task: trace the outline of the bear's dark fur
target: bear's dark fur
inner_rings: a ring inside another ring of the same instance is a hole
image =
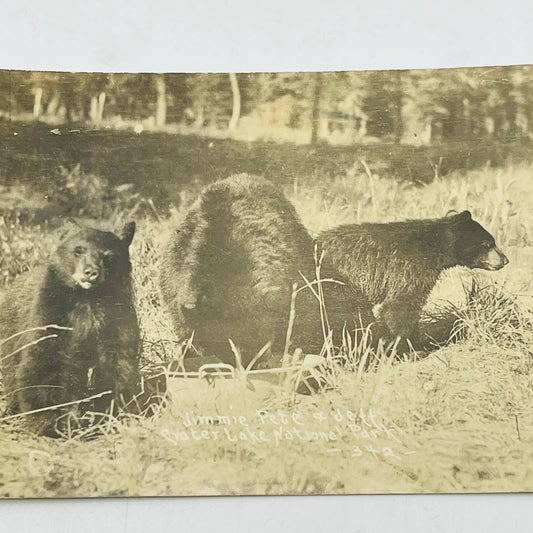
[[[391,340],[398,337],[411,340],[415,347],[425,344],[425,340],[420,338],[418,327],[421,311],[441,272],[455,266],[497,270],[508,264],[508,259],[496,246],[493,236],[471,217],[470,211],[442,218],[378,224],[343,225],[318,234],[317,241],[340,280],[344,282],[348,290],[364,293],[373,306],[379,321],[387,327],[382,334]]]
[[[16,414],[79,400],[109,390],[113,393],[96,400],[91,408],[101,412],[108,407],[113,397],[118,405],[131,398],[139,381],[138,359],[140,343],[138,323],[132,295],[129,252],[129,246],[135,233],[135,223],[125,225],[119,235],[94,229],[76,227],[64,238],[53,255],[49,263],[20,276],[4,295],[0,304],[0,339],[14,338],[2,345],[4,385],[9,413]],[[55,419],[65,411],[50,410],[24,418],[37,433],[54,434]],[[26,345],[29,345],[14,355],[4,358]],[[40,341],[41,337],[55,335]]]
[[[163,298],[169,309],[176,331],[182,339],[194,334],[194,344],[205,355],[215,355],[230,363],[233,359],[228,342],[230,337],[249,361],[269,340],[275,353],[283,350],[289,315],[292,284],[303,286],[301,273],[310,281],[315,280],[315,254],[323,257],[321,279],[337,279],[341,284],[326,282],[322,284],[329,326],[334,334],[334,344],[339,344],[344,326],[351,332],[358,327],[372,326],[373,341],[403,339],[398,348],[403,351],[408,348],[407,338],[416,349],[428,347],[428,340],[418,332],[421,311],[441,272],[456,265],[493,270],[501,268],[509,261],[496,247],[494,238],[466,212],[443,218],[379,224],[343,225],[321,233],[314,241],[301,223],[293,206],[274,185],[258,177],[239,175],[218,182],[206,188],[171,239],[163,256],[160,282]],[[319,351],[323,340],[318,301],[307,287],[298,294],[292,344],[307,351]]]
[[[287,327],[292,283],[299,278],[300,258],[312,255],[313,241],[297,217],[294,208],[272,184],[260,178],[238,175],[215,183],[207,187],[188,212],[184,221],[171,238],[162,258],[160,284],[163,298],[168,307],[176,332],[180,338],[187,338],[194,332],[194,345],[205,355],[213,355],[230,363],[235,362],[228,338],[238,346],[245,360],[249,360],[270,340],[278,350],[283,341],[283,327]]]
[[[229,337],[240,350],[244,362],[248,362],[267,342],[271,342],[273,353],[281,353],[284,348],[289,318],[293,285],[306,286],[301,273],[311,282],[315,279],[314,241],[300,221],[293,206],[273,184],[261,178],[242,174],[217,182],[207,187],[189,211],[184,221],[171,238],[162,258],[160,284],[163,299],[169,310],[176,332],[182,340],[194,333],[193,345],[205,355],[214,355],[229,363],[235,362],[228,340]],[[352,328],[359,319],[359,309],[365,314],[363,321],[372,321],[371,306],[364,296],[355,291],[350,294],[351,302],[347,302],[345,290],[340,284],[324,282],[323,287],[331,329],[340,334],[344,324]],[[297,294],[292,345],[308,350],[320,350],[323,341],[318,300],[308,287]],[[320,279],[331,279],[333,273],[324,264]]]

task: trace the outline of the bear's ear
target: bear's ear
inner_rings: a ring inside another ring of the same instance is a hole
[[[454,216],[458,214],[457,210],[453,209],[449,209],[451,210],[448,210],[445,216],[446,217],[448,218]]]
[[[135,233],[136,225],[133,221],[125,224],[119,234],[119,238],[122,240],[125,245],[129,247],[133,239]]]
[[[463,222],[467,222],[471,220],[472,218],[471,212],[467,210],[466,210],[462,212],[454,215],[453,216],[454,221],[462,223]]]

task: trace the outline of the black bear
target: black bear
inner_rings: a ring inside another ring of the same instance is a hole
[[[410,341],[415,348],[427,348],[429,340],[418,332],[421,311],[441,272],[456,265],[493,270],[501,269],[509,260],[497,249],[493,237],[466,212],[443,218],[380,224],[343,225],[321,233],[314,241],[299,219],[293,206],[272,183],[257,177],[238,175],[208,186],[188,213],[180,228],[172,235],[162,259],[160,284],[163,298],[168,307],[178,335],[185,339],[194,333],[194,344],[204,354],[215,355],[230,363],[234,359],[227,338],[232,339],[249,361],[269,340],[275,353],[283,350],[289,315],[292,287],[295,282],[302,288],[304,277],[311,282],[315,279],[316,257],[322,257],[321,279],[339,281],[322,283],[323,299],[334,344],[340,344],[343,330],[371,326],[374,345],[381,338],[389,342],[402,337],[398,350],[407,350]],[[306,351],[319,351],[323,340],[321,308],[314,293],[306,287],[297,297],[292,343]]]
[[[282,353],[285,347],[294,283],[302,290],[297,293],[292,334],[292,346],[319,352],[324,341],[321,320],[319,298],[306,285],[306,280],[312,284],[316,274],[314,241],[299,219],[293,206],[273,184],[259,177],[240,174],[215,183],[207,187],[188,212],[182,224],[172,235],[162,257],[160,280],[162,298],[169,310],[176,332],[182,340],[194,334],[193,344],[205,355],[213,355],[230,364],[236,362],[228,338],[240,349],[244,364],[248,362],[270,341],[274,353]],[[351,328],[362,318],[367,323],[373,320],[372,307],[364,295],[353,290],[347,295],[342,285],[326,280],[322,285],[331,330],[341,334],[344,324]],[[334,276],[325,263],[319,277],[328,280]]]
[[[232,339],[247,362],[268,342],[272,342],[278,350],[282,342],[282,327],[287,327],[292,283],[299,279],[300,257],[312,256],[313,240],[297,218],[294,208],[273,185],[263,179],[242,174],[220,181],[207,187],[190,209],[180,227],[172,234],[162,258],[160,280],[162,296],[169,310],[177,334],[183,339],[194,333],[194,344],[205,355],[214,355],[230,364],[235,361],[228,339]]]
[[[135,232],[135,223],[131,222],[125,225],[119,234],[89,228],[73,227],[62,240],[49,263],[20,276],[4,295],[0,304],[0,338],[5,340],[2,346],[4,386],[7,398],[8,413],[15,414],[38,410],[35,414],[22,417],[35,432],[55,436],[56,419],[66,410],[58,409],[46,410],[47,407],[73,402],[108,391],[111,393],[97,398],[91,408],[98,411],[105,411],[113,398],[116,406],[131,399],[139,382],[139,365],[140,335],[131,286],[129,248]]]
[[[410,340],[415,347],[425,345],[425,340],[421,338],[418,325],[422,308],[442,271],[455,266],[493,270],[501,269],[510,261],[496,246],[493,236],[473,219],[469,210],[442,218],[377,224],[373,223],[343,225],[320,233],[316,239],[340,281],[344,282],[348,291],[363,292],[372,305],[380,323],[387,327],[379,333],[391,340],[399,337]]]

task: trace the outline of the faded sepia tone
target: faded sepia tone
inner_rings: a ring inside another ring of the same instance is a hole
[[[533,66],[407,71],[222,74],[119,74],[0,71],[0,347],[2,375],[0,393],[0,495],[7,497],[391,493],[529,491],[533,489],[533,366],[532,356],[533,266],[532,224]]]

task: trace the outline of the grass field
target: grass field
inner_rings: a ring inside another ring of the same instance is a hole
[[[525,165],[496,169],[482,169],[438,179],[422,187],[376,176],[359,161],[332,179],[308,182],[294,178],[284,188],[308,228],[314,232],[345,222],[382,221],[441,216],[451,209],[468,209],[495,237],[511,263],[499,273],[477,273],[469,299],[463,287],[472,287],[472,273],[457,269],[444,275],[427,305],[428,315],[454,311],[465,337],[418,360],[396,361],[385,357],[365,373],[357,363],[332,369],[326,390],[310,396],[297,395],[282,387],[271,388],[238,373],[237,378],[211,387],[196,380],[175,380],[166,401],[152,417],[127,416],[107,419],[98,438],[47,439],[24,433],[13,420],[0,422],[0,494],[8,497],[133,496],[170,495],[522,491],[533,490],[533,380],[531,319],[533,314],[533,167]],[[195,195],[184,190],[169,217],[156,216],[153,209],[140,210],[138,202],[110,212],[111,224],[132,216],[139,222],[132,253],[134,283],[144,343],[143,362],[147,365],[166,363],[183,355],[158,299],[157,278],[159,249],[170,228],[176,225]],[[45,258],[55,238],[52,226],[21,223],[14,214],[0,225],[2,244],[1,271],[5,287],[21,271]]]

